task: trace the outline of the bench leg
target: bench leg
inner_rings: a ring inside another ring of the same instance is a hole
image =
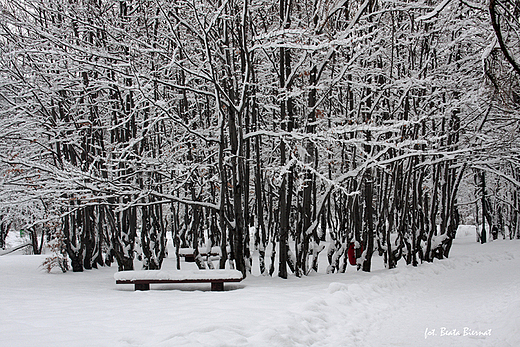
[[[145,283],[137,284],[136,282],[135,287],[134,291],[135,290],[145,291],[150,289],[150,285],[149,283]]]
[[[222,282],[212,282],[211,285],[211,291],[223,291],[224,289],[224,283]]]

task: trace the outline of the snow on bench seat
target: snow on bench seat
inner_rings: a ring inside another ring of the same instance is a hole
[[[155,270],[123,271],[113,274],[117,284],[135,284],[134,290],[150,290],[149,283],[211,283],[211,291],[222,291],[224,282],[240,282],[243,278],[242,273],[237,270],[223,270],[220,269],[216,270]]]

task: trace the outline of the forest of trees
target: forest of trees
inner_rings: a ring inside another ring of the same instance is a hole
[[[219,267],[231,266],[247,274],[251,269],[253,252],[258,252],[260,273],[286,278],[289,272],[301,276],[317,269],[318,254],[326,251],[329,262],[328,272],[345,272],[348,249],[353,247],[357,268],[368,272],[376,255],[390,269],[400,260],[415,265],[448,256],[460,222],[480,225],[481,243],[488,237],[520,238],[520,1],[411,0],[407,1],[375,0],[174,0],[1,0],[0,9],[0,249],[9,230],[22,227],[30,233],[34,251],[41,251],[43,243],[54,241],[56,253],[66,252],[74,272],[117,263],[118,270],[131,270],[138,256],[144,269],[159,269],[167,253],[167,238],[173,239],[176,250],[193,247],[198,267],[213,266],[200,255],[216,245],[221,251]]]

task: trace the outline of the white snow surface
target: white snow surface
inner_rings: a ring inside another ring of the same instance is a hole
[[[255,273],[239,283],[227,283],[223,292],[211,292],[205,284],[151,284],[151,291],[133,291],[133,285],[116,285],[114,280],[115,266],[77,273],[72,272],[47,274],[40,266],[45,257],[14,254],[0,256],[0,346],[111,346],[396,346],[520,346],[520,240],[500,240],[481,245],[475,242],[474,228],[461,228],[454,243],[450,258],[414,268],[400,263],[397,269],[387,270],[382,268],[382,258],[375,255],[373,261],[375,268],[371,273],[358,272],[350,266],[345,274],[326,274],[326,254],[320,254],[320,272],[300,279],[293,276],[286,280],[261,276]],[[175,258],[165,260],[164,269],[175,269]],[[183,269],[194,269],[195,264],[182,262]]]
[[[213,270],[149,270],[127,271],[116,272],[114,275],[114,280],[146,280],[144,279],[153,280],[190,280],[188,279],[199,280],[226,279],[233,280],[242,279],[242,274],[239,270],[218,269]]]

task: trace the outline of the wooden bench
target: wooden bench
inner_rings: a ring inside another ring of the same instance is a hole
[[[150,290],[150,283],[211,283],[211,291],[224,291],[224,282],[238,282],[242,281],[243,277],[241,272],[237,270],[222,270],[173,270],[169,271],[165,270],[152,270],[130,271],[123,271],[115,273],[114,277],[117,284],[134,284],[134,290],[142,290],[140,291]]]
[[[192,248],[180,248],[179,251],[179,256],[184,258],[186,262],[195,262],[195,253],[194,255],[195,250]],[[215,257],[220,257],[221,253],[220,252],[220,247],[212,247],[209,253],[207,251],[199,249],[199,254],[203,257],[208,257],[206,256]]]

